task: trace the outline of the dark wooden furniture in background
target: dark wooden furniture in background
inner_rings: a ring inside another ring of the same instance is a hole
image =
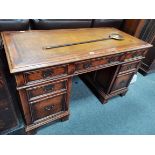
[[[15,83],[11,80],[13,80],[10,76],[9,70],[6,63],[7,63],[5,56],[2,49],[0,53],[0,134],[25,134],[24,125],[23,121],[22,123],[22,118],[21,113],[18,106],[17,95],[15,87],[11,84]],[[12,90],[12,94],[11,92]]]
[[[142,63],[140,67],[139,72],[145,75],[148,73],[155,72],[155,46],[154,48],[155,42],[155,20],[153,19],[147,19],[139,20],[135,19],[133,20],[127,20],[125,21],[124,30],[126,32],[143,40],[147,42],[152,44],[153,46],[153,48],[149,49],[145,57],[146,58],[142,60]]]
[[[153,19],[151,20],[146,20],[146,22],[140,34],[139,38],[152,44],[153,46],[153,48],[152,48],[147,52],[146,57],[142,62],[141,67],[140,65],[140,70],[139,70],[143,75],[147,75],[145,74],[155,72],[155,45],[154,47],[155,43],[155,20]]]
[[[123,31],[127,32],[127,33],[132,35],[136,37],[140,37],[139,36],[144,26],[146,21],[143,19],[128,19],[130,20],[125,20],[124,23],[123,27]]]
[[[1,33],[0,36],[0,134],[25,134],[24,125],[21,114],[20,109],[18,103],[17,95],[16,91],[17,92],[13,85],[13,76],[11,76],[9,71],[8,64],[6,59],[5,52],[3,47],[3,43],[1,37]],[[28,30],[29,28],[29,20],[25,19],[11,20],[13,19],[1,19],[0,22],[0,32],[5,31],[17,31]]]
[[[0,134],[6,134],[10,128],[13,129],[18,125],[18,121],[17,116],[15,112],[15,108],[14,110],[12,99],[9,92],[6,81],[4,77],[4,74],[2,70],[2,65],[0,61]]]
[[[90,78],[95,79],[94,85],[98,84],[100,87],[95,87],[100,97],[102,102],[104,102],[113,95],[124,94],[127,90],[128,85],[133,75],[137,70],[140,60],[143,59],[146,53],[146,49],[151,47],[151,45],[113,28],[88,28],[86,29],[51,30],[43,31],[8,32],[3,32],[2,36],[10,71],[15,76],[17,88],[19,94],[26,126],[26,132],[30,132],[39,127],[52,121],[60,119],[63,121],[67,119],[69,115],[69,105],[72,77],[78,75],[95,71]],[[79,42],[103,38],[107,38],[111,33],[117,33],[123,36],[125,39],[120,41],[116,40],[109,40],[64,47],[45,50],[43,47],[51,45],[66,44],[66,43]]]
[[[7,65],[3,66],[6,62],[4,55],[0,51],[0,134],[19,134],[26,134],[25,132],[24,125],[19,107],[18,106],[17,92],[15,88],[16,87],[11,84],[14,84],[13,80],[10,76],[10,74]]]

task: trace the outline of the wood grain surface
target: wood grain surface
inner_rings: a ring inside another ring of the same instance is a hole
[[[9,65],[10,71],[12,73],[20,72],[25,71],[36,69],[43,67],[46,67],[69,63],[98,57],[110,55],[127,51],[130,51],[138,49],[143,49],[151,47],[151,45],[147,43],[129,35],[114,28],[87,28],[83,29],[68,29],[56,30],[26,31],[2,32],[2,36]],[[103,38],[107,38],[111,33],[117,33],[123,36],[125,39],[120,41],[116,40],[107,40],[96,42],[77,45],[58,48],[45,50],[43,47],[48,46],[52,46],[62,44],[66,44],[74,42],[79,42]]]

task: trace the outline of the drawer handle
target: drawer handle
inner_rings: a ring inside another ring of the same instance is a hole
[[[91,63],[86,63],[85,65],[84,63],[84,68],[90,68],[91,67]]]
[[[52,105],[44,107],[45,112],[46,111],[50,111],[53,110],[54,106],[55,105]]]
[[[127,70],[130,70],[132,67],[133,66],[127,66]]]
[[[48,86],[44,86],[44,90],[45,92],[49,92],[54,90],[54,86],[52,85],[46,85]]]
[[[42,74],[43,77],[46,78],[52,75],[53,73],[53,71],[49,69],[50,70],[43,71]]]
[[[111,63],[116,60],[115,59],[113,56],[113,58],[109,58],[108,61],[110,63]]]
[[[133,56],[134,57],[138,57],[140,55],[138,53],[134,53]]]
[[[124,79],[123,81],[120,82],[120,86],[123,87],[124,87],[125,83]]]

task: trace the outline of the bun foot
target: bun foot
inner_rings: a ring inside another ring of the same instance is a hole
[[[121,97],[125,96],[127,92],[125,92],[123,93],[120,94]]]
[[[70,115],[66,116],[62,118],[61,117],[61,122],[63,122],[69,120],[69,116]]]
[[[37,132],[36,128],[35,130],[31,130],[26,132],[27,135],[35,135]]]

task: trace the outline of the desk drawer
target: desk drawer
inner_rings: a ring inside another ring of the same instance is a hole
[[[59,76],[62,76],[67,75],[67,66],[63,65],[65,66],[55,67],[49,68],[37,70],[36,71],[32,71],[24,73],[25,75],[26,83],[29,82],[33,82],[37,80],[40,80],[48,78],[55,78]]]
[[[125,59],[126,60],[134,58],[138,58],[139,56],[144,57],[145,53],[145,51],[139,50],[141,51],[136,51],[130,52],[126,54]]]
[[[131,73],[122,74],[117,76],[117,78],[116,78],[113,86],[111,91],[114,92],[112,91],[116,91],[120,89],[128,87],[129,84],[134,74],[134,72],[129,72]]]
[[[139,65],[139,62],[141,61],[135,61],[133,62],[129,62],[131,63],[124,64],[121,66],[120,73],[127,71],[134,70],[136,70],[138,65]]]
[[[100,58],[94,59],[92,62],[92,67],[99,67],[101,65],[113,63],[118,62],[121,60],[121,56],[119,55],[117,56],[112,56]]]
[[[56,82],[51,82],[37,86],[26,89],[28,96],[30,101],[45,95],[52,94],[63,91],[67,89],[67,80],[64,80]]]
[[[41,101],[34,103],[30,104],[31,108],[32,117],[33,121],[36,121],[42,118],[46,117],[50,115],[55,114],[62,111],[65,111],[66,101],[66,94],[60,94],[62,95],[55,96]]]
[[[109,64],[119,62],[121,58],[121,56],[111,56],[109,57],[105,57],[93,59],[89,60],[76,63],[76,71],[80,71],[78,72],[85,70],[90,69],[94,67],[101,67],[106,64]]]

